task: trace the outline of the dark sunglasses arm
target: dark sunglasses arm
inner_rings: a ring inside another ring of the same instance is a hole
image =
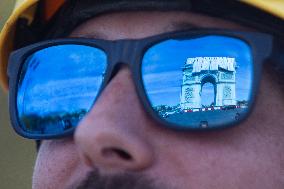
[[[284,42],[282,39],[281,42],[278,38],[274,38],[273,41],[273,48],[272,53],[269,59],[268,60],[270,65],[272,63],[273,68],[278,74],[283,75],[284,73]]]

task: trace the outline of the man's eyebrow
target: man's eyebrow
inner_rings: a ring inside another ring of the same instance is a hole
[[[167,28],[167,29],[176,30],[183,30],[194,29],[201,28],[195,24],[183,21],[179,21],[181,22],[174,22],[170,24]]]
[[[89,32],[91,33],[77,34],[71,35],[71,37],[80,38],[86,38],[101,39],[106,39],[109,37],[104,34],[99,32]]]
[[[182,30],[193,29],[200,28],[200,27],[194,24],[187,22],[183,21],[179,21],[177,22],[173,22],[168,25],[164,27],[164,31],[169,31]],[[104,33],[92,31],[93,32],[81,34],[77,34],[71,35],[71,37],[80,38],[84,38],[101,39],[107,39],[110,37],[104,34]]]

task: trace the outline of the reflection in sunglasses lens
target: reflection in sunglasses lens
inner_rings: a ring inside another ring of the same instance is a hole
[[[252,58],[250,47],[244,42],[236,38],[212,35],[193,39],[175,40],[167,40],[153,46],[147,51],[143,59],[142,66],[142,75],[145,91],[152,106],[155,111],[163,120],[176,125],[181,128],[216,128],[231,124],[243,119],[247,115],[251,96],[253,71]]]
[[[77,126],[78,123],[90,109],[95,100],[102,83],[107,64],[106,55],[102,50],[92,47],[81,45],[67,45],[62,45],[54,46],[40,50],[31,55],[26,61],[23,66],[18,86],[17,103],[17,108],[20,121],[23,130],[30,134],[41,134],[45,135],[50,134],[60,134]]]

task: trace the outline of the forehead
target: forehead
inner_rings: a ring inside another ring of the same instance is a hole
[[[189,12],[173,11],[164,12],[158,11],[132,11],[130,12],[120,12],[104,14],[100,16],[91,19],[83,23],[79,26],[71,33],[71,37],[76,37],[99,38],[107,39],[111,40],[115,39],[134,38],[141,38],[157,34],[176,30],[180,30],[192,28],[213,28],[243,30],[248,30],[248,29],[238,24],[218,18],[208,16]]]

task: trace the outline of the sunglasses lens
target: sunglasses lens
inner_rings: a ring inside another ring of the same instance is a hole
[[[225,36],[210,35],[192,39],[171,39],[157,44],[148,49],[143,58],[142,63],[142,78],[146,94],[150,104],[155,113],[163,122],[167,122],[171,127],[183,129],[195,129],[218,128],[227,127],[244,119],[247,115],[251,106],[252,96],[253,66],[252,53],[249,45],[245,42],[239,39]]]
[[[89,111],[97,96],[103,81],[103,77],[107,66],[107,57],[104,51],[97,48],[81,45],[61,45],[49,47],[38,51],[34,53],[26,59],[21,71],[18,85],[17,98],[17,111],[21,127],[27,134],[34,135],[59,135],[75,127],[85,114]]]

